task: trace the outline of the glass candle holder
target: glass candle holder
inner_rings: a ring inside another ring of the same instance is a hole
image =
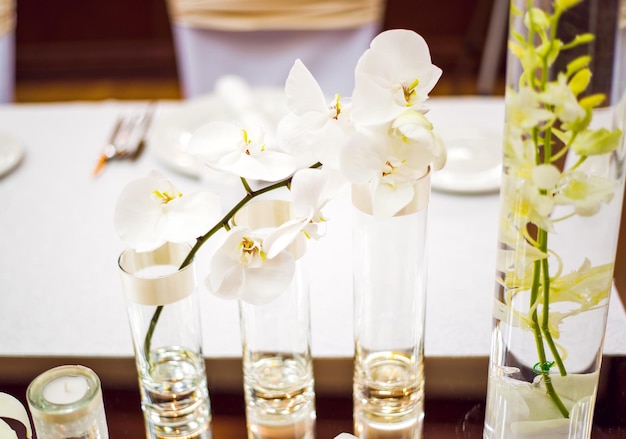
[[[97,375],[89,368],[78,365],[68,365],[54,368],[43,373],[33,380],[28,387],[26,396],[38,439],[109,439],[106,421],[100,381]]]

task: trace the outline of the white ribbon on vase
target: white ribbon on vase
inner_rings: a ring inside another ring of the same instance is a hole
[[[384,0],[167,0],[170,17],[173,23],[208,29],[238,31],[273,30],[313,30],[353,28],[380,21],[384,11]]]

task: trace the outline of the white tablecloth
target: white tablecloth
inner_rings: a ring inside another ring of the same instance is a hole
[[[41,356],[132,357],[132,347],[117,269],[117,259],[122,247],[113,229],[112,214],[117,195],[127,182],[156,168],[165,171],[184,190],[193,190],[200,184],[195,179],[177,174],[161,164],[148,149],[137,162],[117,162],[110,164],[97,179],[90,174],[119,111],[139,103],[105,102],[0,106],[0,131],[17,138],[27,152],[19,167],[0,180],[0,356],[11,357]],[[433,192],[429,210],[429,274],[425,349],[427,357],[487,357],[489,353],[498,210],[498,194],[466,196]],[[312,324],[314,357],[352,357],[352,295],[350,273],[350,207],[346,196],[333,201],[325,215],[330,219],[328,236],[313,246],[309,256],[317,268],[312,280]],[[201,296],[205,355],[209,358],[240,357],[237,303],[218,300],[204,290]],[[500,130],[503,118],[502,100],[471,98],[463,99],[433,98],[431,120],[466,124]],[[626,354],[626,315],[617,295],[613,292],[605,346],[605,354]],[[178,109],[184,102],[161,102],[160,114]],[[209,255],[201,253],[197,260],[200,274]]]

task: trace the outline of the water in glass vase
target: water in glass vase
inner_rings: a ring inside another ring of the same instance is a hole
[[[247,416],[249,439],[276,439],[280,438],[301,439],[310,439],[314,438],[315,400],[313,385],[313,376],[310,363],[292,356],[276,355],[265,356],[261,355],[254,361],[249,361],[244,369],[244,387],[247,406]]]
[[[354,387],[353,392],[354,396],[355,430],[359,433],[359,437],[368,439],[392,437],[405,439],[421,438],[423,415],[423,362],[411,357],[410,352],[390,351],[377,351],[370,353],[357,347],[357,359],[355,365]]]
[[[593,411],[597,390],[601,352],[599,348],[603,336],[607,310],[607,302],[602,302],[596,308],[578,315],[578,321],[564,321],[560,327],[559,347],[564,354],[567,373],[561,376],[555,364],[551,368],[549,377],[554,390],[567,411],[567,416],[563,415],[550,398],[546,389],[545,380],[537,364],[532,342],[522,340],[533,336],[530,332],[501,321],[494,327],[492,346],[493,363],[490,368],[487,405],[491,409],[486,412],[484,438],[489,439],[495,438],[518,439],[549,439],[556,438],[581,439],[588,438],[592,430]]]
[[[212,439],[210,426],[211,418],[210,405],[204,367],[204,360],[191,352],[178,347],[167,347],[153,351],[151,355],[151,370],[140,373],[140,380],[144,415],[148,424],[150,433],[155,438]]]

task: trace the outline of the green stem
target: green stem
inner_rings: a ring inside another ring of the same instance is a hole
[[[560,356],[554,345],[552,337],[548,328],[549,306],[549,293],[550,287],[549,280],[548,263],[547,258],[533,262],[533,279],[531,288],[530,305],[532,310],[531,319],[531,326],[534,336],[539,361],[538,365],[546,388],[546,392],[548,396],[553,402],[563,417],[568,418],[569,412],[561,400],[552,383],[550,375],[551,364],[548,363],[543,342],[544,337],[554,356],[563,376],[565,373]],[[537,241],[541,250],[547,252],[547,247],[548,233],[544,230],[540,228],[538,230]],[[542,322],[545,327],[545,331],[540,327],[537,309],[537,304],[540,286],[543,294]]]
[[[229,223],[238,211],[253,199],[261,195],[283,187],[289,188],[293,177],[291,176],[282,180],[257,190],[252,190],[245,179],[241,179],[247,194],[219,221],[206,233],[198,238],[188,254],[180,266],[179,270],[183,269],[192,262],[196,254],[203,244],[222,228],[229,229]],[[155,310],[150,322],[144,341],[144,354],[149,370],[151,369],[150,354],[152,337],[163,309],[163,305],[159,305]],[[317,163],[309,167],[313,169],[322,167],[321,163]]]

